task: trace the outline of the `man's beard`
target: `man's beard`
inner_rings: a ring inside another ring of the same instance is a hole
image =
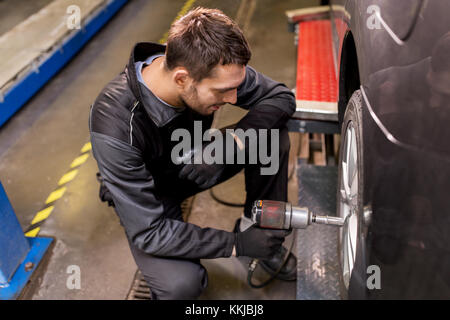
[[[193,86],[192,85],[189,89],[187,94],[183,94],[179,97],[184,107],[188,108],[194,112],[201,115],[205,115],[204,114],[198,111],[203,109],[198,104],[198,98],[197,89]]]
[[[191,86],[186,94],[184,94],[180,95],[180,99],[183,106],[188,108],[194,112],[198,114],[203,116],[207,116],[211,115],[211,113],[207,111],[210,110],[210,107],[217,106],[221,106],[225,104],[223,102],[219,102],[208,106],[199,104],[199,100],[198,93],[196,87],[192,86]]]

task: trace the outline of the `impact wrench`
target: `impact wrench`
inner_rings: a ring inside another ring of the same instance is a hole
[[[267,200],[256,200],[252,208],[252,221],[258,226],[262,228],[281,229],[289,230],[290,229],[304,229],[313,223],[332,225],[340,227],[344,225],[344,219],[339,217],[317,215],[305,207],[296,207],[287,202]]]
[[[268,200],[256,200],[252,208],[252,219],[253,223],[262,228],[279,229],[289,230],[292,229],[304,229],[313,223],[331,225],[341,227],[344,225],[345,219],[340,217],[326,216],[317,215],[305,207],[296,207],[287,202]],[[252,259],[249,265],[248,276],[248,282],[251,287],[256,288],[262,288],[276,277],[286,263],[292,248],[292,244],[282,264],[272,277],[263,283],[258,285],[252,284],[251,279],[252,275],[258,263],[258,259]]]

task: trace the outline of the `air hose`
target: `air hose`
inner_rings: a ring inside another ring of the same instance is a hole
[[[283,260],[283,262],[277,270],[270,277],[270,278],[263,282],[259,284],[254,284],[252,281],[253,274],[259,262],[259,259],[252,259],[250,263],[249,262],[247,281],[250,287],[257,289],[262,288],[266,286],[276,278],[283,268],[287,262],[289,258],[290,253],[292,252],[293,246],[295,242],[295,233],[294,235],[291,244]]]

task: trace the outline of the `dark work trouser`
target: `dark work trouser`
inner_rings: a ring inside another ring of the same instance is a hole
[[[199,260],[192,260],[177,258],[157,257],[146,253],[130,243],[131,251],[138,266],[151,289],[153,299],[196,299],[207,286],[208,278],[205,268],[201,265]],[[287,201],[288,163],[290,145],[287,128],[280,130],[279,169],[275,175],[260,175],[261,164],[241,165],[232,164],[227,166],[217,184],[229,179],[244,169],[246,193],[246,198],[244,212],[245,216],[251,218],[251,209],[255,200],[270,200]],[[169,194],[163,201],[166,215],[172,219],[183,219],[180,205],[184,199],[197,193],[203,191],[194,184],[185,180],[171,180],[167,187]]]

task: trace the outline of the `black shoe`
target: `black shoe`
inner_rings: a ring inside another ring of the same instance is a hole
[[[271,259],[265,260],[260,260],[259,263],[264,270],[271,275],[274,275],[275,273],[283,263],[287,253],[287,249],[281,245],[281,249]],[[297,258],[290,252],[288,259],[276,277],[277,279],[287,281],[295,281],[297,278]],[[234,227],[233,232],[240,232],[240,224],[241,218],[237,219]]]
[[[282,245],[281,248],[271,259],[265,260],[260,260],[259,263],[264,270],[271,275],[274,275],[275,273],[283,263],[287,253],[287,249]],[[287,281],[295,281],[297,278],[297,258],[290,252],[286,262],[276,277],[277,279]]]

